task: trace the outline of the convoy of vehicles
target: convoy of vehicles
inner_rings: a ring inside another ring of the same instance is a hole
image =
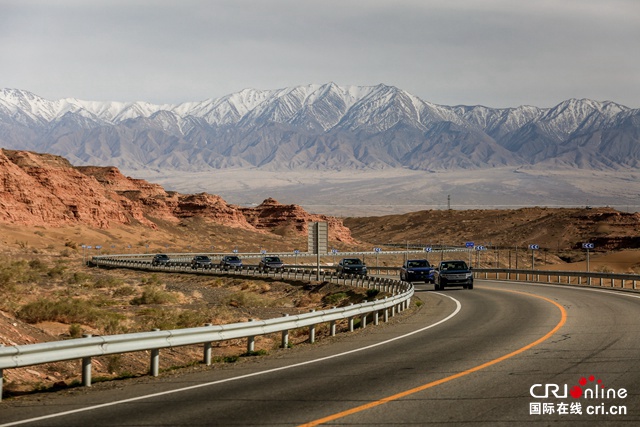
[[[461,286],[465,289],[473,289],[474,278],[472,270],[464,260],[442,260],[434,268],[427,259],[409,259],[404,262],[400,269],[400,280],[411,283],[418,282],[433,283],[435,290],[442,290],[446,287]],[[183,264],[194,269],[212,269],[214,265],[209,255],[194,255],[190,262],[173,262],[167,254],[155,254],[151,262],[152,266],[175,265]],[[367,275],[367,265],[359,258],[342,258],[336,266],[336,274],[342,277],[346,275]],[[257,267],[259,271],[279,270],[284,268],[284,262],[277,256],[263,256]],[[223,270],[243,268],[243,262],[237,255],[224,255],[217,266]]]

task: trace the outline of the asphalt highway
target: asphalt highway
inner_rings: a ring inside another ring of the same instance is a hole
[[[453,288],[434,293],[432,285],[417,285],[416,297],[425,303],[391,322],[314,343],[219,368],[130,382],[122,381],[116,385],[7,400],[0,403],[0,425],[61,426],[280,426],[317,425],[389,426],[400,425],[510,426],[525,425],[640,425],[640,294],[574,287],[485,281],[478,280],[473,291]]]

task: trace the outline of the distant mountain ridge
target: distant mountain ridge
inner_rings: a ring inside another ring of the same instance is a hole
[[[150,169],[184,171],[202,171],[232,167],[255,167],[270,170],[316,169],[325,170],[404,168],[431,171],[462,169],[481,169],[498,166],[615,170],[640,167],[640,109],[633,109],[611,102],[571,99],[550,108],[527,106],[499,109],[480,106],[446,106],[430,103],[394,86],[342,86],[326,83],[271,90],[248,89],[219,98],[202,101],[160,105],[143,102],[103,102],[68,99],[49,101],[23,90],[0,89],[0,146],[11,149],[28,150],[63,155],[75,165],[111,165],[128,170]]]

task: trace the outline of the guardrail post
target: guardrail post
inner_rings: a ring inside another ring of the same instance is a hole
[[[361,326],[363,329],[366,328],[367,322],[367,313],[364,313],[361,318]],[[363,303],[367,303],[366,299],[365,301],[364,299]]]
[[[205,342],[203,352],[204,350],[203,358],[203,362],[206,366],[210,366],[212,363],[212,343],[210,342]],[[207,327],[211,327],[212,325],[211,323],[207,323],[203,326]]]
[[[330,323],[330,334],[331,336],[335,336],[336,334],[336,322],[337,321],[333,320]],[[333,307],[333,309],[336,309],[336,307]]]
[[[287,330],[283,330],[282,333],[281,348],[288,348],[289,344],[289,331]],[[290,315],[285,313],[283,316],[286,317]]]
[[[152,349],[151,351],[150,362],[150,375],[156,377],[159,375],[159,362],[160,350],[158,349]],[[154,327],[153,331],[158,331],[161,329],[155,328]]]
[[[354,331],[354,318],[352,317],[350,317],[348,321],[349,327],[349,331],[352,332]],[[355,304],[351,303],[350,306],[352,306]]]
[[[247,339],[247,353],[251,353],[255,351],[255,336],[249,336]],[[254,319],[248,319],[249,322],[253,322]]]
[[[375,311],[373,314],[373,323],[374,325],[378,325],[379,323],[379,311]]]
[[[82,385],[86,387],[91,387],[91,383],[92,379],[91,377],[92,373],[92,357],[83,357],[82,360]],[[93,336],[90,334],[83,334],[83,338],[90,338]]]
[[[309,342],[314,344],[315,340],[316,324],[309,326]],[[312,312],[316,312],[313,309],[309,311]]]

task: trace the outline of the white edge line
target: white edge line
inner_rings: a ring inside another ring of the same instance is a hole
[[[76,409],[29,419],[12,422],[4,424],[0,424],[0,427],[6,427],[29,423],[73,414],[117,405],[171,394],[195,389],[238,380],[293,368],[323,361],[366,350],[408,337],[439,325],[451,319],[459,313],[462,307],[461,303],[456,299],[448,295],[436,292],[432,292],[448,298],[454,301],[456,305],[456,309],[447,317],[437,322],[430,325],[406,334],[360,348],[300,363],[234,377],[190,386],[117,401]]]

